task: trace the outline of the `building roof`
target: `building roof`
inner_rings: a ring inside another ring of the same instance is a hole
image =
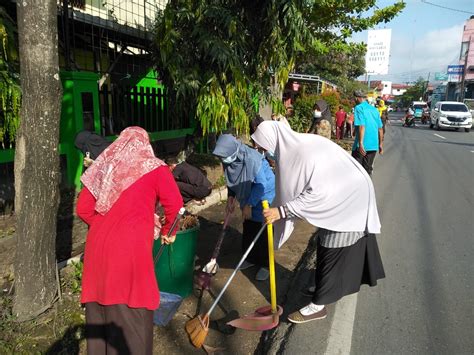
[[[397,90],[403,89],[407,89],[412,85],[402,84],[392,84],[392,89],[399,89]]]

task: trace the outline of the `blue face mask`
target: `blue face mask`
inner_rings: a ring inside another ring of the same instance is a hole
[[[222,162],[225,164],[230,164],[234,162],[237,158],[239,150],[237,148],[237,151],[235,153],[228,157],[224,158],[222,158]]]

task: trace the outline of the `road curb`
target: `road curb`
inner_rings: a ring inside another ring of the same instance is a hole
[[[185,207],[187,211],[193,214],[197,214],[197,213],[206,209],[214,205],[223,201],[227,200],[227,187],[220,187],[222,188],[218,188],[214,189],[208,197],[206,197],[206,203],[202,205],[190,205],[189,207]]]
[[[312,277],[316,264],[317,242],[316,231],[311,237],[307,247],[299,262],[295,269],[293,277],[288,288],[288,291],[279,302],[283,305],[284,312],[280,318],[280,323],[278,327],[269,331],[263,332],[258,346],[254,354],[284,354],[285,345],[293,330],[293,324],[288,322],[286,318],[288,314],[294,311],[296,307],[302,303],[303,298],[301,290],[307,286],[309,278]]]

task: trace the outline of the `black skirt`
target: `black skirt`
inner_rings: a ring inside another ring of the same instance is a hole
[[[384,278],[385,274],[378,247],[375,235],[370,234],[360,239],[355,245],[339,248],[327,248],[318,244],[316,273],[315,277],[316,287],[312,302],[319,305],[325,305],[336,302],[344,296],[358,292],[361,285],[366,284],[372,287],[377,285],[377,280]]]

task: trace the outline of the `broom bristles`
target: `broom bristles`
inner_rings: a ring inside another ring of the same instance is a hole
[[[185,329],[189,336],[191,343],[197,348],[201,348],[203,344],[208,333],[209,328],[209,317],[210,316],[206,315],[202,317],[198,316],[188,321],[185,325]]]

